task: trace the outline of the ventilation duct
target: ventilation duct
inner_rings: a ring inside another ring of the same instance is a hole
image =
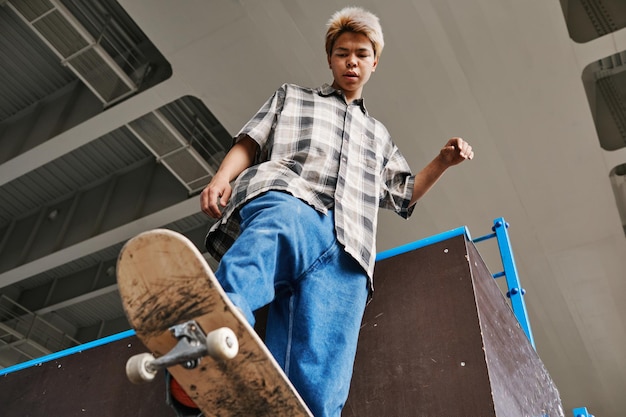
[[[115,44],[108,38],[114,38],[116,34],[111,32],[119,29],[114,25],[105,25],[96,39],[91,35],[74,15],[57,0],[36,0],[28,1],[14,0],[7,3],[46,45],[52,49],[60,59],[62,64],[71,69],[91,90],[101,101],[107,105],[120,100],[138,90],[137,85],[116,61],[117,58],[123,66],[127,64],[122,57],[130,51],[117,51],[116,59],[102,46],[107,42],[111,47]]]
[[[215,173],[215,169],[225,154],[222,150],[216,151],[206,148],[209,143],[208,138],[213,138],[213,143],[218,143],[209,130],[197,120],[192,126],[188,126],[188,140],[158,109],[132,122],[127,125],[131,132],[156,156],[157,160],[170,170],[175,177],[185,185],[190,193],[197,191],[204,187]],[[210,165],[205,158],[212,160],[214,166]]]

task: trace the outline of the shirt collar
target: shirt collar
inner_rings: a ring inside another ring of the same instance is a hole
[[[326,83],[317,89],[320,96],[327,97],[334,94],[344,99],[345,100],[344,93],[340,90],[337,89]],[[353,101],[353,103],[358,104],[365,115],[369,117],[369,115],[364,103],[364,99],[360,98]]]

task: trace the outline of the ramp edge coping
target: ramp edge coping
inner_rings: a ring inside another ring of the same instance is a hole
[[[57,352],[4,368],[5,369],[0,369],[0,376],[4,376],[10,373],[19,371],[30,367],[42,365],[44,363],[53,361],[76,353],[80,353],[86,350],[101,346],[110,343],[135,335],[134,330],[128,330],[119,333],[98,339]]]

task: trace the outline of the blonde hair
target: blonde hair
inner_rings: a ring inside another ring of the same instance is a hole
[[[359,7],[347,7],[334,13],[327,23],[327,28],[325,46],[327,55],[330,56],[335,42],[340,35],[346,32],[360,33],[364,35],[371,41],[374,51],[374,56],[379,57],[382,52],[384,45],[384,40],[381,26],[378,17],[372,13]]]

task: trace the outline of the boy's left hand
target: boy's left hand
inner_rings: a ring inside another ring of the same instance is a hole
[[[449,166],[456,165],[464,161],[473,159],[474,153],[471,145],[461,138],[456,137],[449,140],[440,152],[440,156],[444,162]]]

